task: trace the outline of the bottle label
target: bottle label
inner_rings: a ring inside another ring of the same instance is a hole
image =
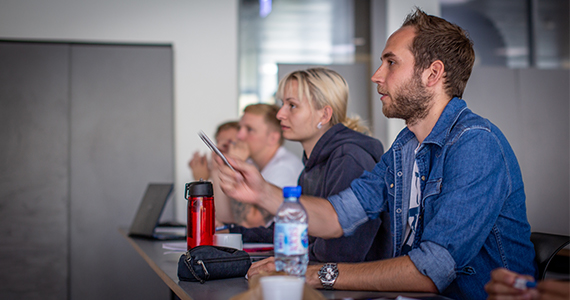
[[[274,241],[274,252],[279,253],[285,255],[302,255],[307,253],[308,249],[308,239],[307,224],[302,224],[278,223],[275,224]]]

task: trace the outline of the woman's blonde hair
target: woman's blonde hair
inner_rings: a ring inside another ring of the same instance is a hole
[[[276,96],[277,99],[282,99],[288,83],[294,80],[298,81],[298,96],[299,100],[305,98],[314,110],[319,110],[328,105],[332,108],[331,126],[341,123],[347,127],[356,131],[368,134],[370,133],[368,128],[362,124],[359,117],[347,118],[347,109],[349,93],[349,89],[348,84],[342,76],[335,71],[326,68],[318,67],[304,70],[293,71],[280,80]]]

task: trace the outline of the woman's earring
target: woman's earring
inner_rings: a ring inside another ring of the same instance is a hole
[[[317,125],[317,128],[320,129],[322,128],[322,124],[320,121]]]

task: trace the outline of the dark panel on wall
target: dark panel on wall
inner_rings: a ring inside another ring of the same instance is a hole
[[[71,299],[164,299],[168,297],[168,289],[117,231],[119,227],[127,228],[133,218],[148,182],[174,182],[174,148],[172,77],[172,48],[164,46],[145,46],[74,45],[72,49],[71,94],[73,101],[71,118]]]
[[[61,44],[42,44],[1,42],[0,48],[0,255],[0,299],[67,299],[68,235],[69,174],[68,170],[69,126],[68,68],[69,46]]]

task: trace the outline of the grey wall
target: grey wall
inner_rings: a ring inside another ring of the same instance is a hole
[[[570,111],[569,103],[570,99],[570,72],[565,70],[511,69],[487,67],[475,67],[465,91],[464,98],[473,111],[489,119],[501,129],[511,144],[521,167],[527,199],[527,215],[533,231],[563,234],[570,234],[570,175],[569,151],[570,127],[569,121]]]
[[[119,43],[167,43],[172,45],[174,70],[175,132],[175,176],[176,182],[173,194],[176,204],[176,217],[181,223],[185,220],[187,203],[184,197],[184,184],[192,180],[187,164],[194,151],[199,150],[203,152],[209,150],[195,134],[200,130],[213,133],[220,120],[234,119],[238,117],[238,52],[237,48],[238,32],[238,0],[194,0],[176,1],[136,0],[94,0],[80,1],[58,0],[19,0],[17,1],[0,1],[0,39],[75,41]],[[208,114],[195,114],[196,109],[211,112]]]
[[[69,202],[69,131],[70,126],[69,111],[70,104],[68,79],[69,59],[69,49],[68,45],[46,44],[22,44],[0,43],[0,252],[0,299],[40,298],[43,293],[49,299],[65,299],[67,295],[68,243]]]
[[[0,43],[0,137],[2,141],[0,173],[0,261],[0,299],[156,299],[169,297],[168,289],[117,231],[119,227],[128,227],[148,182],[174,182],[174,143],[172,59],[172,48],[167,46],[92,45],[84,44]]]

